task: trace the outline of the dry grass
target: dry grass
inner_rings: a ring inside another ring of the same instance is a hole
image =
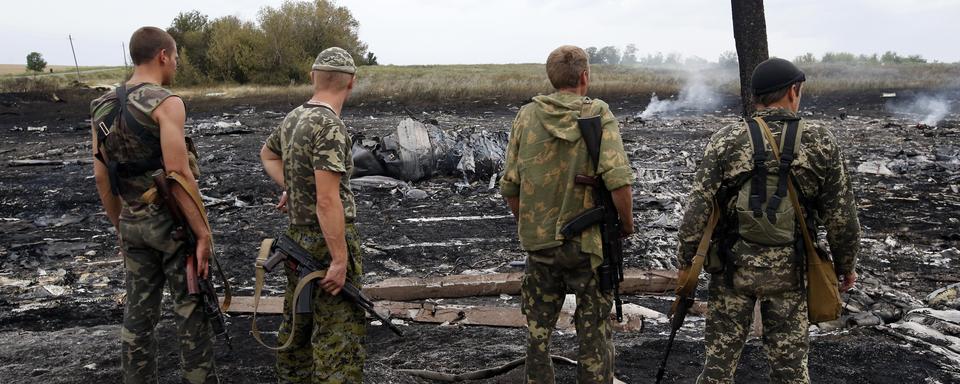
[[[357,86],[350,103],[391,101],[418,104],[503,100],[507,102],[519,102],[537,94],[552,92],[542,64],[509,64],[501,65],[366,66],[359,69]],[[960,89],[960,64],[853,65],[821,63],[805,66],[808,77],[807,92],[815,94],[906,89]],[[697,71],[672,68],[597,65],[592,67],[591,95],[600,98],[644,97],[654,92],[663,95],[674,95],[693,77],[699,78],[712,87],[730,95],[739,94],[736,68],[711,67]],[[256,98],[261,97],[305,97],[310,94],[310,85],[279,86],[217,84],[176,89],[186,97]],[[91,85],[117,83],[128,74],[122,67],[81,74],[84,82]],[[0,76],[0,91],[29,91],[31,82],[29,77]],[[40,78],[44,89],[70,86],[74,79],[69,71]]]
[[[391,101],[407,103],[432,103],[467,102],[496,99],[508,102],[518,102],[540,93],[552,92],[542,64],[511,64],[503,65],[382,66],[360,67],[357,86],[351,99],[352,103]],[[865,66],[834,64],[814,64],[804,68],[808,75],[807,93],[820,94],[906,89],[929,89],[960,88],[960,64],[908,64],[892,66]],[[592,68],[591,96],[602,98],[618,98],[650,95],[654,92],[663,95],[676,94],[693,77],[699,78],[709,86],[731,95],[738,94],[739,85],[736,69],[715,67],[694,71],[680,69],[597,65]],[[305,97],[310,94],[310,87],[306,85],[283,86],[218,85],[180,90],[183,95],[198,97],[213,94],[223,97],[267,97],[280,95]]]
[[[0,64],[0,76],[32,76],[36,73],[27,70],[25,65],[19,64]],[[68,74],[75,73],[76,68],[71,65],[48,65],[44,71],[37,74],[49,74],[52,68],[54,74]],[[81,66],[79,70],[84,71],[106,69],[115,67],[93,66]]]

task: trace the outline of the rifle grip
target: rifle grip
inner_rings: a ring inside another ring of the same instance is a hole
[[[266,272],[272,272],[278,263],[287,259],[286,255],[282,252],[278,251],[274,251],[268,259],[263,262],[262,266]]]
[[[191,253],[187,255],[186,262],[186,278],[188,293],[192,295],[200,294],[200,289],[198,279],[197,268],[196,263],[196,259],[195,255]]]

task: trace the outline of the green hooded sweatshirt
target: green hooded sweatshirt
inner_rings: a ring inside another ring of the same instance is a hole
[[[508,146],[504,174],[500,181],[501,192],[504,197],[519,197],[518,233],[522,248],[527,251],[536,251],[561,246],[564,240],[580,242],[582,252],[592,254],[591,264],[596,268],[602,261],[602,250],[600,234],[597,226],[588,229],[572,239],[565,239],[560,233],[561,227],[576,215],[594,206],[590,187],[574,184],[575,175],[600,175],[607,188],[612,191],[631,184],[633,180],[633,173],[623,148],[618,122],[606,103],[566,92],[536,96],[532,102],[522,107],[514,121]],[[602,133],[599,165],[596,170],[589,157],[577,123],[582,111],[585,117],[602,116]]]

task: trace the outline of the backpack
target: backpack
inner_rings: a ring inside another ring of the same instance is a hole
[[[764,137],[757,121],[750,118],[747,122],[749,135],[753,149],[753,170],[751,178],[743,183],[736,192],[735,214],[737,225],[734,229],[740,240],[762,246],[771,247],[793,246],[797,239],[797,213],[794,207],[787,199],[787,182],[790,177],[791,164],[799,152],[799,143],[802,132],[802,126],[799,119],[785,120],[786,127],[781,135],[779,146],[782,150],[777,173],[770,174],[765,164],[768,158]]]

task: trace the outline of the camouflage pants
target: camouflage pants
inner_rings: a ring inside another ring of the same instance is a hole
[[[612,294],[603,293],[599,290],[596,270],[591,268],[589,255],[580,253],[578,243],[568,242],[560,247],[530,253],[522,282],[521,295],[521,309],[528,321],[528,340],[525,369],[527,384],[551,384],[555,382],[554,370],[550,356],[549,342],[567,293],[576,294],[577,305],[574,318],[579,343],[578,356],[578,383],[612,383],[614,351],[609,316],[612,305]]]
[[[293,293],[299,279],[292,269],[287,268],[288,281],[284,303],[284,319],[279,332],[278,340],[282,345],[290,336],[291,330],[296,327],[295,340],[289,349],[278,352],[277,361],[278,383],[361,383],[365,358],[362,342],[366,332],[364,310],[341,296],[331,296],[316,285],[313,290],[312,303],[313,314],[298,314],[296,324],[292,323],[293,308],[296,302]],[[313,254],[325,266],[330,264],[330,256],[322,233],[318,226],[291,226],[286,234]],[[355,227],[348,223],[346,230],[346,239],[349,255],[347,278],[359,287],[362,274],[361,254],[359,236]]]
[[[157,344],[155,328],[161,317],[161,306],[164,283],[168,286],[173,303],[180,348],[180,361],[185,381],[192,383],[219,383],[215,370],[212,334],[209,322],[199,305],[199,298],[188,294],[186,283],[185,266],[186,261],[184,243],[170,239],[172,221],[168,213],[149,208],[139,213],[123,213],[120,223],[125,269],[126,300],[121,338],[121,364],[125,383],[157,383]]]
[[[734,274],[732,287],[728,286],[722,277],[716,275],[711,279],[709,291],[710,295],[705,331],[706,359],[704,369],[696,383],[732,383],[742,349],[750,331],[754,313],[755,303],[759,301],[763,332],[763,346],[770,368],[770,383],[810,383],[807,367],[809,339],[806,294],[796,282],[791,271],[775,271],[767,268],[739,267]]]

